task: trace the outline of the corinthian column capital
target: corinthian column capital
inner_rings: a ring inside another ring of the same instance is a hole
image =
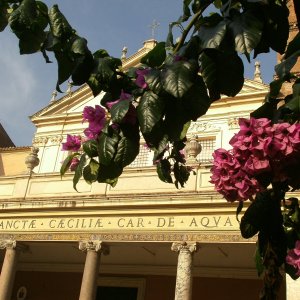
[[[91,251],[100,252],[101,254],[108,255],[109,253],[109,247],[101,241],[80,241],[79,244],[79,249],[82,251]]]
[[[15,249],[17,245],[16,241],[14,240],[9,239],[7,240],[0,240],[0,249]]]

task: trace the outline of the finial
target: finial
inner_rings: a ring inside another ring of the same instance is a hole
[[[26,165],[28,170],[28,174],[32,175],[31,174],[33,173],[33,169],[37,166],[38,166],[40,161],[39,160],[38,156],[39,148],[35,147],[32,147],[31,150],[30,154],[26,157],[25,162]]]
[[[69,79],[68,81],[68,86],[66,92],[67,95],[70,95],[72,92],[72,86],[73,86],[71,81]]]
[[[261,72],[260,67],[261,66],[259,61],[256,61],[255,64],[254,80],[255,81],[262,83],[263,81],[261,76]]]
[[[155,33],[156,29],[160,26],[160,23],[159,23],[154,19],[151,25],[147,26],[151,28],[151,38],[154,39],[155,39]]]
[[[51,98],[50,103],[52,103],[56,101],[57,92],[55,89],[52,93],[52,97]]]
[[[198,142],[198,137],[197,135],[193,135],[193,136],[189,138],[184,149],[186,153],[186,156],[187,164],[197,164],[197,157],[200,153],[202,149],[202,147],[199,141]]]
[[[121,58],[122,62],[124,60],[126,60],[126,56],[128,49],[125,45],[122,50],[122,54]]]

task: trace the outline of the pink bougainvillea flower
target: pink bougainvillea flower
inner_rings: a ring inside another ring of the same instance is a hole
[[[74,157],[71,161],[70,168],[69,166],[70,171],[75,171],[79,163],[79,159],[76,157]]]
[[[88,121],[89,125],[87,129],[83,130],[85,135],[88,139],[96,139],[101,132],[104,127],[106,123],[106,112],[104,108],[99,105],[96,105],[95,108],[94,108],[90,106],[86,106],[83,111],[83,121]]]
[[[65,143],[62,143],[62,150],[65,151],[71,151],[75,152],[79,150],[81,146],[81,137],[79,136],[73,135],[69,135],[68,133],[67,138],[67,139]]]
[[[150,70],[151,69],[137,69],[136,72],[137,76],[135,82],[135,84],[139,87],[143,89],[145,89],[149,86],[148,85],[145,81],[145,75],[149,74]]]
[[[297,270],[296,275],[300,276],[300,240],[297,240],[295,246],[295,248],[288,251],[288,253],[286,257],[286,263],[290,264],[291,265]]]

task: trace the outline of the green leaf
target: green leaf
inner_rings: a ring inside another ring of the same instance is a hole
[[[8,18],[9,16],[7,10],[8,7],[6,3],[5,2],[1,2],[0,5],[0,32],[4,30],[6,27],[8,23]]]
[[[154,153],[153,159],[154,163],[155,161],[161,159],[163,156],[168,147],[169,142],[169,138],[167,134],[163,135],[158,144]]]
[[[200,37],[201,42],[201,46],[203,49],[206,48],[219,48],[219,47],[223,40],[225,36],[227,29],[227,28],[226,24],[224,20],[220,21],[217,24],[213,26],[209,26],[205,24],[203,24],[200,28],[198,32],[198,36]],[[222,19],[217,13],[209,17],[211,18],[215,15],[219,16]]]
[[[67,157],[64,161],[60,169],[60,175],[63,176],[69,168],[71,164],[73,158],[80,155],[79,153],[73,153]]]
[[[77,188],[76,187],[81,177],[82,177],[83,169],[86,163],[86,156],[87,155],[83,154],[80,159],[79,163],[75,171],[75,173],[73,179],[73,188],[78,192]]]
[[[178,61],[173,64],[167,66],[162,74],[162,80],[163,88],[170,94],[176,98],[180,98],[190,89],[197,74],[198,68],[196,61]]]
[[[10,26],[13,31],[17,36],[25,30],[30,28],[34,21],[37,16],[37,9],[35,0],[23,0],[18,8],[17,8],[10,14],[8,22],[9,21]]]
[[[84,167],[83,172],[83,177],[85,181],[89,184],[91,184],[96,181],[97,181],[99,168],[99,164],[96,160],[92,159],[91,159],[89,164],[88,165]]]
[[[188,179],[190,175],[190,173],[186,167],[182,165],[177,162],[174,165],[174,170],[175,184],[176,188],[179,188],[179,183],[181,187],[185,187],[184,186]]]
[[[260,251],[257,245],[255,253],[255,263],[257,271],[259,277],[261,276],[264,270],[263,260],[261,256]]]
[[[162,89],[161,77],[161,73],[159,70],[155,69],[151,69],[149,73],[148,74],[143,77],[145,77],[145,81],[147,84],[149,89],[158,95],[161,93]]]
[[[63,14],[59,11],[58,5],[53,5],[49,12],[49,18],[50,26],[53,36],[54,36],[63,40],[68,39],[74,32],[74,31]]]
[[[160,42],[150,51],[141,59],[141,63],[144,64],[145,64],[153,68],[162,65],[166,57],[165,42]]]
[[[203,80],[201,76],[197,76],[197,79],[196,79],[194,84],[187,92],[182,99],[182,105],[184,110],[184,114],[187,118],[188,120],[192,120],[196,121],[199,117],[205,114],[210,106],[211,102],[211,101],[207,93],[207,89]]]
[[[171,175],[171,166],[170,162],[166,159],[162,159],[157,165],[157,173],[160,180],[167,183],[173,183],[173,181]]]
[[[20,54],[31,54],[36,52],[40,50],[42,46],[42,45],[46,38],[46,33],[43,31],[39,31],[41,30],[33,31],[27,30],[22,32],[19,36],[19,44]]]
[[[243,201],[239,201],[239,204],[236,211],[236,219],[240,224],[239,218],[238,217],[241,212],[242,211],[244,202]]]
[[[118,146],[114,160],[115,164],[118,165],[123,168],[133,162],[139,152],[139,140],[131,139],[126,137],[122,137],[119,142]]]
[[[122,100],[119,102],[113,105],[110,111],[112,120],[115,123],[121,123],[123,119],[127,113],[129,109],[130,103],[131,105],[131,100],[129,99],[127,100]]]
[[[99,168],[97,181],[102,183],[106,183],[109,184],[114,187],[116,184],[118,180],[118,178],[122,173],[123,169],[118,165],[112,162],[111,164],[107,165],[107,166],[100,163],[100,168]]]
[[[91,158],[98,156],[98,145],[96,140],[89,140],[83,143],[83,151]]]
[[[94,58],[100,58],[109,57],[109,56],[108,52],[104,49],[101,49],[97,50],[97,51],[93,53]]]
[[[157,95],[150,91],[146,91],[141,98],[138,106],[137,107],[137,115],[142,133],[147,134],[151,133],[154,127],[159,121],[162,117],[164,111],[165,105],[165,103],[163,99]]]
[[[109,135],[103,132],[101,133],[99,140],[99,160],[102,165],[106,165],[106,166],[110,164],[116,152],[119,140],[119,137],[115,134]]]
[[[286,105],[285,103],[285,107],[291,110],[294,114],[299,115],[300,113],[300,96],[298,95],[299,96],[294,96]]]
[[[244,68],[243,63],[241,59],[236,53],[228,52],[222,52],[215,49],[205,49],[199,57],[200,68],[202,76],[209,91],[211,101],[219,100],[220,94],[224,94],[230,97],[233,97],[239,93],[243,86],[244,82]]]
[[[263,27],[263,23],[252,14],[251,11],[246,11],[241,14],[237,14],[233,17],[231,22],[229,22],[229,28],[231,31],[235,41],[235,49],[236,51],[246,55],[247,58],[250,62],[250,52],[257,46],[260,41]]]
[[[58,78],[56,87],[57,91],[61,92],[60,87],[58,86],[64,82],[71,76],[76,65],[76,62],[70,58],[70,55],[64,51],[57,51],[56,50],[55,55],[58,65]]]

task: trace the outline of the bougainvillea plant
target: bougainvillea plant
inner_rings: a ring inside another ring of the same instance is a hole
[[[88,48],[86,39],[78,35],[55,4],[50,10],[43,2],[32,0],[0,0],[0,32],[8,25],[19,40],[20,54],[41,53],[49,64],[49,53],[53,53],[58,65],[57,91],[60,91],[60,85],[70,78],[74,85],[88,84],[95,96],[100,93],[104,95],[98,106],[84,108],[83,121],[88,123],[82,139],[70,135],[62,147],[71,153],[64,162],[61,169],[62,176],[70,168],[75,171],[73,181],[74,189],[82,176],[88,183],[101,182],[115,185],[124,168],[138,156],[141,135],[153,152],[159,178],[163,181],[183,187],[188,179],[190,170],[186,167],[181,152],[185,146],[186,134],[191,123],[206,113],[212,103],[225,95],[233,97],[241,91],[244,81],[244,66],[240,56],[245,55],[249,62],[251,53],[255,57],[272,49],[282,55],[282,62],[276,66],[276,79],[270,85],[270,91],[261,107],[251,115],[256,119],[267,118],[272,122],[264,121],[269,129],[281,122],[277,129],[280,133],[288,129],[279,126],[297,126],[300,116],[300,80],[291,71],[300,54],[300,33],[288,44],[289,29],[287,0],[183,0],[183,13],[178,20],[170,24],[168,37],[165,42],[159,42],[154,49],[141,59],[141,66],[124,71],[120,59],[110,56],[106,50],[100,49],[93,54]],[[246,151],[239,151],[236,157],[233,152],[215,153],[222,179],[213,178],[230,202],[236,196],[240,203],[251,195],[256,199],[251,206],[255,213],[270,211],[267,220],[284,219],[274,235],[282,236],[282,223],[294,226],[297,204],[285,202],[283,216],[279,208],[287,189],[298,188],[297,174],[297,168],[289,168],[280,165],[284,160],[279,155],[292,157],[297,151],[285,142],[281,145],[275,132],[272,139],[266,140],[264,147],[254,144]],[[278,264],[286,254],[286,247],[283,256],[279,255],[274,242],[270,248],[268,243],[260,243],[261,254],[268,253],[268,259],[263,260],[267,270]],[[286,81],[293,82],[293,93],[283,98],[279,96],[282,84]],[[296,243],[289,253],[289,265],[293,268],[299,265],[296,256],[299,247]],[[294,6],[298,29],[300,25],[300,1],[291,0]],[[234,187],[223,184],[230,172],[236,174]],[[175,27],[182,29],[180,41],[173,42],[173,31]],[[266,288],[260,299],[274,299],[271,289]],[[232,142],[237,149],[242,142],[238,136]],[[269,277],[264,286],[274,286],[276,282]],[[247,224],[251,210],[247,210],[243,223]],[[269,199],[267,207],[261,205],[260,199]],[[239,161],[247,161],[245,168],[238,167]],[[261,236],[272,236],[264,230],[259,230]],[[260,133],[254,133],[255,138],[259,138]],[[222,169],[222,164],[226,165],[227,170]],[[266,189],[272,183],[272,189]],[[274,263],[274,255],[278,262]]]
[[[300,213],[299,202],[297,198],[285,198],[286,193],[300,189],[300,123],[285,114],[285,109],[280,109],[276,114],[276,122],[267,118],[261,118],[239,119],[240,130],[232,138],[229,143],[233,148],[229,150],[221,149],[214,150],[214,161],[212,169],[211,183],[215,184],[215,188],[228,202],[239,201],[238,213],[242,208],[244,201],[249,199],[252,203],[245,212],[241,220],[240,227],[242,236],[249,239],[258,233],[256,261],[259,273],[264,272],[265,285],[261,295],[262,299],[276,299],[276,294],[280,286],[281,279],[280,268],[284,269],[292,278],[297,279],[300,275]],[[283,120],[286,116],[290,123]]]

